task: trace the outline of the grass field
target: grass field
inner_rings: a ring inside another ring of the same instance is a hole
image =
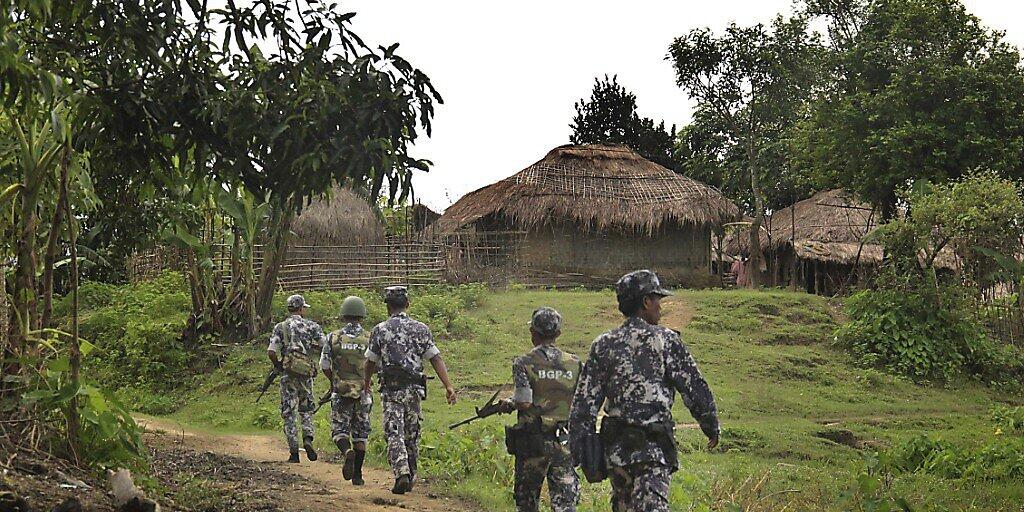
[[[858,486],[858,476],[869,466],[873,453],[926,434],[967,447],[980,446],[994,437],[991,409],[1002,404],[1021,405],[1024,396],[1003,395],[968,382],[945,388],[915,384],[874,369],[864,369],[831,343],[837,312],[821,297],[785,292],[683,291],[666,304],[664,324],[680,330],[716,394],[723,427],[722,446],[710,454],[703,449],[704,438],[680,402],[676,412],[682,469],[674,476],[671,500],[677,510],[847,510],[870,506],[858,488],[877,494],[904,497],[918,510],[1022,510],[1024,484],[1019,480],[984,478],[947,478],[926,472],[885,473],[879,490]],[[423,471],[446,491],[475,500],[486,510],[511,510],[511,457],[505,455],[500,427],[513,421],[510,416],[489,418],[452,433],[445,425],[472,414],[473,408],[501,386],[510,394],[510,360],[530,347],[526,324],[532,309],[546,304],[558,308],[566,319],[560,346],[584,357],[594,337],[621,322],[610,291],[538,291],[514,289],[485,295],[479,305],[462,312],[462,331],[438,342],[461,396],[457,406],[445,405],[439,383],[433,387],[425,407]],[[277,432],[280,425],[274,389],[256,406],[254,392],[267,368],[263,347],[246,347],[224,352],[220,369],[196,378],[190,387],[172,400],[180,407],[168,416],[199,428],[227,432]],[[582,511],[608,511],[606,484],[583,486]],[[379,409],[374,407],[373,464],[383,464]],[[318,415],[318,444],[330,451],[326,407]],[[319,377],[316,389],[321,393],[327,384]]]

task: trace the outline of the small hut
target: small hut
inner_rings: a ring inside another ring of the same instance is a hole
[[[434,227],[440,233],[470,232],[485,235],[506,232],[522,232],[515,249],[507,251],[517,259],[518,270],[547,276],[550,283],[561,277],[584,283],[608,283],[628,271],[640,268],[652,268],[671,284],[699,286],[711,283],[711,229],[739,217],[738,208],[714,188],[673,172],[620,145],[564,145],[551,150],[544,158],[515,175],[467,194],[445,211]]]
[[[314,201],[302,210],[301,214],[295,219],[292,226],[293,236],[291,242],[291,247],[306,246],[349,246],[381,243],[384,239],[385,233],[382,222],[374,208],[366,199],[349,189],[335,187],[328,198]]]

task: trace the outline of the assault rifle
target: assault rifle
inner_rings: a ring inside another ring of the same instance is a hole
[[[272,368],[265,378],[263,383],[259,390],[259,395],[256,401],[257,404],[277,378],[279,374],[277,368]]]
[[[475,407],[476,414],[474,416],[453,424],[449,425],[449,429],[454,429],[478,419],[485,418],[495,414],[500,414],[509,412],[501,409],[501,402],[496,401],[497,397],[501,390],[500,387],[485,404],[483,407]]]
[[[319,411],[322,406],[330,402],[334,393],[333,387],[331,387],[321,398],[318,403],[316,407],[313,411],[313,414],[315,414]]]

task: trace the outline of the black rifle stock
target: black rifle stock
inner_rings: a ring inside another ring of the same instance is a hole
[[[259,390],[259,395],[255,402],[258,403],[262,398],[279,374],[276,368],[272,368],[265,378],[264,382]]]
[[[500,387],[485,404],[483,407],[475,407],[476,414],[474,416],[453,424],[449,425],[449,429],[454,429],[478,419],[486,418],[492,415],[506,412],[501,410],[501,404],[496,401],[497,397],[501,390]]]

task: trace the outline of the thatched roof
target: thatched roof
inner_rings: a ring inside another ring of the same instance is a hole
[[[789,207],[773,212],[762,229],[761,240],[762,250],[767,252],[791,246],[799,258],[851,265],[856,263],[869,264],[880,264],[883,259],[883,248],[878,243],[864,243],[865,237],[879,226],[880,215],[868,204],[857,199],[850,193],[839,188],[818,193]],[[736,230],[726,238],[724,245],[725,251],[734,254],[748,254],[749,242],[749,228]],[[941,268],[955,268],[956,258],[949,250],[941,251],[935,265]]]
[[[436,226],[441,233],[455,231],[491,215],[501,216],[516,229],[528,229],[556,221],[570,221],[599,230],[620,230],[652,234],[665,223],[705,225],[727,222],[739,217],[738,208],[714,188],[678,174],[644,158],[627,147],[619,145],[565,145],[553,149],[541,160],[515,175],[467,194],[446,210]]]
[[[347,245],[380,243],[384,238],[384,228],[378,216],[368,201],[348,188],[334,188],[328,198],[315,201],[303,209],[299,216],[294,220],[292,228],[294,235],[292,245]]]

